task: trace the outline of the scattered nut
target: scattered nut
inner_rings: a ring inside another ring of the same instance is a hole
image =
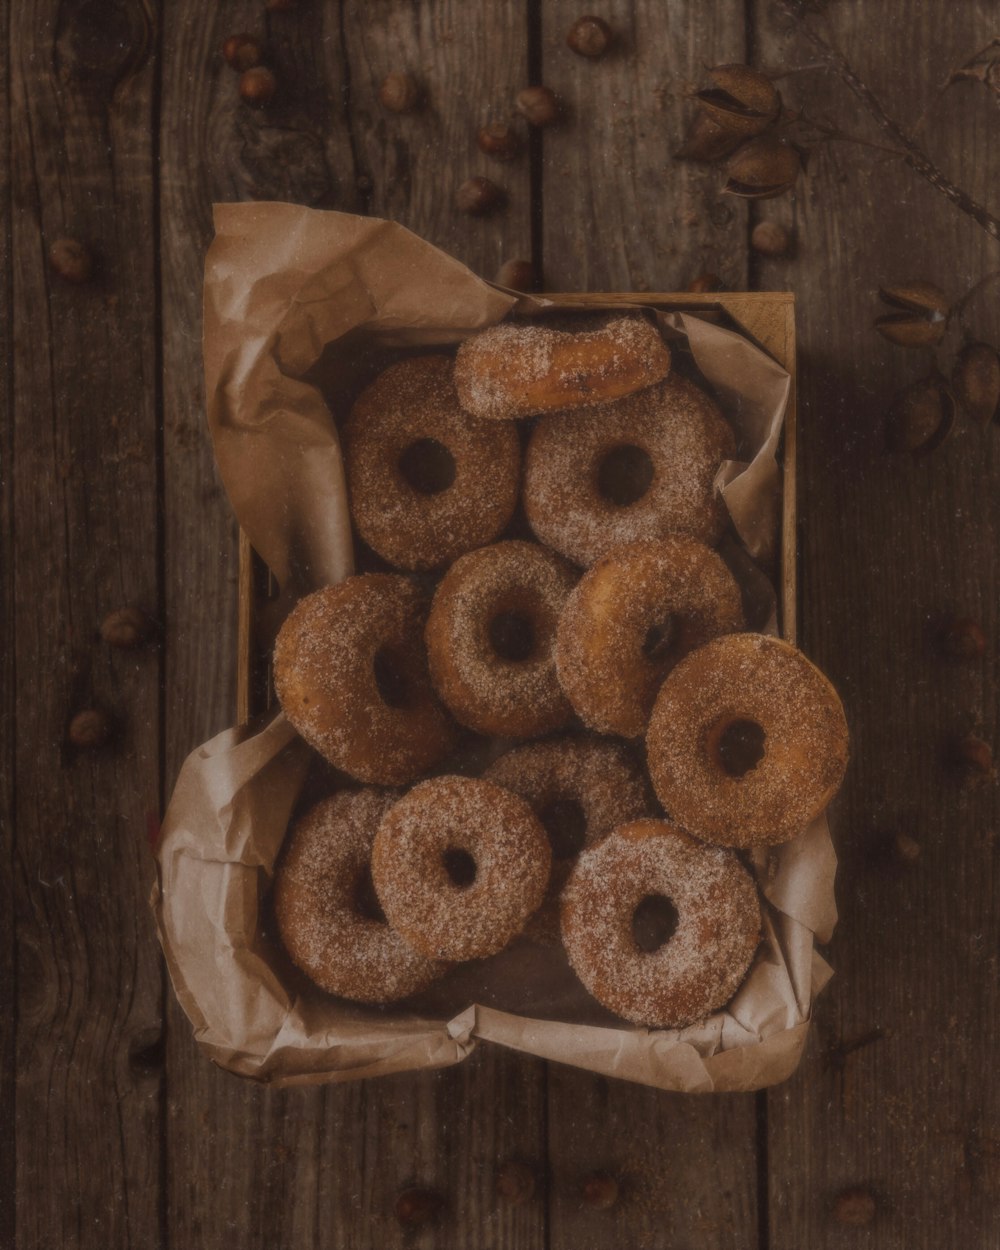
[[[497,209],[504,203],[505,195],[501,187],[484,177],[476,175],[460,185],[455,194],[455,206],[459,211],[472,215],[485,215]]]
[[[421,90],[418,83],[410,74],[403,72],[391,72],[383,80],[378,91],[378,97],[381,105],[389,111],[402,114],[415,111],[421,103]]]
[[[616,1178],[606,1173],[597,1172],[590,1175],[584,1180],[581,1190],[581,1199],[584,1205],[594,1210],[607,1210],[614,1206],[618,1200],[619,1194],[619,1184]]]
[[[80,711],[73,716],[68,728],[68,739],[71,744],[82,749],[97,749],[109,739],[111,727],[108,718],[101,709],[91,708]]]
[[[541,285],[536,271],[530,261],[521,259],[505,261],[496,274],[495,280],[497,284],[513,290],[524,292],[533,292],[539,290]]]
[[[222,45],[222,53],[227,63],[236,70],[242,72],[258,66],[263,59],[264,52],[262,43],[257,37],[249,33],[243,32],[229,36]]]
[[[799,151],[791,144],[770,134],[761,134],[749,140],[738,149],[727,164],[727,181],[722,191],[740,198],[757,200],[774,198],[792,189],[801,171],[802,163]]]
[[[61,237],[54,241],[49,250],[49,261],[52,271],[65,281],[74,284],[84,284],[91,278],[93,270],[93,259],[89,248],[79,240],[69,237]]]
[[[851,1226],[867,1226],[875,1219],[876,1205],[874,1194],[868,1189],[861,1186],[854,1186],[841,1191],[835,1199],[832,1212],[835,1222]]]
[[[481,151],[499,160],[511,160],[520,152],[521,145],[520,138],[512,126],[504,122],[491,122],[480,128],[476,141]]]
[[[970,618],[955,618],[945,623],[941,630],[939,637],[940,648],[946,656],[961,660],[977,660],[985,654],[987,643],[986,637],[978,623]]]
[[[396,1218],[401,1224],[408,1227],[421,1227],[432,1222],[444,1206],[443,1196],[436,1191],[418,1187],[405,1189],[398,1197],[395,1205]]]
[[[945,333],[950,308],[947,298],[938,286],[920,281],[879,289],[879,299],[898,311],[877,317],[874,328],[884,337],[895,344],[906,347],[919,347],[932,346],[940,342]]]
[[[920,856],[920,845],[914,838],[902,832],[897,832],[892,839],[892,851],[895,858],[900,862],[907,864],[914,864]]]
[[[724,285],[721,279],[716,273],[704,272],[688,283],[686,290],[691,293],[712,293],[724,290]]]
[[[138,608],[127,606],[112,612],[105,618],[100,627],[101,637],[106,643],[117,648],[128,649],[140,646],[151,636],[153,629],[151,620]]]
[[[773,221],[761,221],[754,227],[751,237],[751,245],[758,253],[770,257],[779,257],[784,256],[789,252],[791,244],[791,237],[789,231],[780,223]]]
[[[966,784],[972,786],[985,784],[995,779],[992,748],[990,744],[974,733],[967,733],[954,739],[951,744],[950,756]]]
[[[512,1159],[502,1164],[498,1170],[496,1178],[496,1193],[498,1198],[513,1205],[521,1205],[527,1202],[534,1196],[536,1189],[536,1179],[533,1170],[520,1160]]]
[[[956,414],[956,404],[949,387],[939,375],[932,373],[906,387],[897,395],[887,414],[886,429],[886,444],[890,451],[924,455],[937,449],[954,429]]]
[[[591,59],[597,59],[605,54],[613,41],[613,33],[611,27],[600,17],[588,15],[578,19],[567,33],[566,40],[568,47],[579,55]]]
[[[247,70],[241,76],[239,86],[240,96],[248,103],[254,105],[263,105],[270,101],[274,96],[277,89],[277,78],[271,70],[261,65]]]
[[[713,163],[732,154],[742,141],[743,137],[739,133],[728,130],[722,126],[707,113],[699,110],[694,116],[682,145],[674,154],[674,159],[699,163]]]
[[[983,425],[988,424],[995,416],[1000,406],[1000,356],[991,345],[980,342],[966,344],[958,355],[952,375],[952,385],[958,400],[966,411]]]
[[[778,117],[781,107],[781,98],[773,84],[763,73],[744,64],[726,64],[715,67],[708,72],[714,86],[696,93],[696,98],[707,115],[726,131],[744,136],[757,135]]]
[[[515,97],[515,108],[532,126],[543,128],[553,124],[558,120],[560,112],[559,100],[550,89],[542,85],[523,88]]]

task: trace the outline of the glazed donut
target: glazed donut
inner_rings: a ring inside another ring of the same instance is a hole
[[[555,938],[558,934],[558,914],[556,901],[581,850],[598,842],[618,824],[650,814],[650,796],[644,775],[622,743],[582,735],[557,738],[516,747],[495,761],[483,774],[484,778],[525,799],[543,825],[552,851],[552,869],[546,901],[528,924],[540,937]]]
[[[713,545],[721,536],[727,513],[712,484],[722,461],[735,453],[733,432],[709,397],[692,383],[674,373],[665,382],[586,415],[552,414],[539,420],[527,449],[523,497],[528,520],[538,539],[580,565],[588,566],[616,545],[680,532]]]
[[[655,326],[640,313],[576,317],[574,332],[535,321],[503,322],[473,336],[460,345],[455,362],[455,384],[462,407],[478,418],[511,419],[558,410],[603,404],[658,382],[669,373],[671,354]]]
[[[650,776],[658,797],[671,818],[694,834],[711,842],[740,847],[777,844],[795,837],[825,808],[841,784],[848,760],[848,731],[842,703],[827,678],[794,647],[779,639],[758,634],[734,634],[716,638],[683,659],[667,677],[656,700],[647,732],[647,757]]]
[[[574,571],[559,557],[535,544],[523,541],[506,541],[466,554],[453,564],[436,589],[426,631],[428,661],[434,686],[458,722],[486,735],[531,737],[563,727],[572,717],[572,710],[558,684],[553,652],[559,616],[575,579]]]
[[[346,469],[352,515],[358,533],[373,550],[399,569],[427,570],[446,564],[462,553],[493,541],[508,523],[515,508],[519,491],[520,449],[516,431],[506,425],[478,420],[461,410],[452,380],[452,360],[440,354],[402,360],[382,372],[358,398],[343,431]]]
[[[597,731],[636,738],[645,731],[656,695],[666,673],[682,656],[717,635],[741,630],[744,624],[739,587],[720,556],[691,537],[673,536],[615,547],[588,570],[569,597],[559,623],[556,651],[557,674],[563,690],[583,722]]]
[[[279,863],[275,883],[275,911],[280,938],[294,963],[325,991],[360,1002],[377,1003],[396,1001],[421,990],[448,966],[416,953],[385,921],[378,908],[370,877],[370,861],[375,835],[381,819],[397,800],[395,795],[368,789],[353,793],[341,792],[311,808],[291,830],[287,847]]]
[[[302,598],[281,627],[274,649],[274,686],[285,715],[302,737],[332,764],[363,782],[401,786],[440,762],[455,743],[455,728],[431,688],[422,637],[427,608],[421,591],[402,575],[365,573]]]
[[[417,950],[430,957],[457,961],[487,956],[504,948],[542,901],[548,879],[551,855],[543,828],[524,800],[484,780],[444,775],[418,784],[392,807],[377,830],[371,870],[376,892],[390,924]]]
[[[628,1021],[649,1027],[680,1028],[701,1020],[730,1000],[745,977],[761,937],[761,911],[754,880],[733,851],[703,844],[667,821],[648,819],[626,823],[581,856],[562,895],[561,917],[563,940],[569,962],[589,992],[606,1007]],[[664,909],[642,945],[636,932],[650,903],[655,916],[658,904]],[[666,920],[672,908],[677,921],[671,934]]]

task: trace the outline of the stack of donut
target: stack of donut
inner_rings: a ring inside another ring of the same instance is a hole
[[[357,400],[342,432],[352,518],[366,559],[378,567],[301,599],[282,627],[274,653],[275,685],[285,716],[313,748],[351,780],[293,824],[276,872],[274,914],[291,959],[328,993],[380,1004],[412,996],[458,961],[493,956],[521,932],[534,941],[559,941],[582,984],[603,1006],[636,1025],[679,1029],[726,1005],[738,990],[759,946],[764,921],[755,880],[741,853],[795,838],[822,811],[841,783],[847,760],[847,731],[841,702],[824,676],[789,643],[745,630],[739,585],[716,550],[727,516],[714,484],[721,464],[735,454],[734,434],[707,393],[672,369],[671,353],[653,323],[637,312],[550,323],[507,321],[468,338],[453,357],[435,354],[402,359],[381,373]],[[484,737],[504,749],[479,776],[463,775],[468,744]]]

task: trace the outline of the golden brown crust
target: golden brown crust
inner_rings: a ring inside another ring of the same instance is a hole
[[[510,540],[474,551],[455,562],[437,587],[426,631],[428,659],[434,686],[459,723],[484,734],[508,737],[533,737],[566,726],[573,713],[557,682],[553,652],[559,616],[575,580],[574,570],[556,555],[533,543]],[[531,648],[523,658],[508,658],[499,653],[491,640],[491,625],[504,618],[529,624]]]
[[[550,414],[537,423],[526,453],[523,495],[527,518],[538,539],[578,564],[588,566],[617,545],[679,533],[712,545],[720,538],[728,516],[721,498],[715,494],[714,480],[721,463],[736,452],[733,432],[708,394],[674,372],[665,382],[587,414]],[[608,456],[624,447],[638,448],[650,461],[653,475],[646,491],[632,503],[618,504],[601,492],[601,472]]]
[[[615,547],[590,568],[569,596],[559,624],[556,652],[557,672],[561,686],[584,723],[600,732],[636,737],[644,733],[656,695],[665,675],[683,656],[716,635],[741,630],[744,624],[739,587],[722,559],[706,545],[681,535]]]
[[[387,368],[359,397],[343,430],[345,461],[352,516],[359,534],[377,553],[397,567],[408,570],[428,570],[444,565],[463,553],[494,540],[508,523],[517,503],[520,472],[520,450],[516,430],[504,424],[479,420],[461,410],[452,380],[453,361],[447,356],[431,355],[404,360]],[[433,491],[414,486],[402,470],[406,454],[429,440],[445,450],[454,464],[454,481]]]
[[[544,896],[552,857],[543,828],[525,801],[487,781],[447,775],[415,785],[386,815],[377,832],[372,861],[373,883],[386,916],[414,948],[431,957],[460,961],[497,953],[518,933]],[[458,885],[448,871],[446,853],[463,851],[476,865],[472,883]]]
[[[320,590],[300,601],[282,626],[274,650],[274,685],[286,717],[309,744],[334,765],[361,781],[389,785],[406,784],[441,761],[456,742],[454,727],[431,687],[422,639],[427,603],[418,588],[404,577],[390,574],[366,574]],[[376,665],[384,662],[393,676],[391,705],[384,697]]]
[[[761,913],[754,880],[733,852],[701,843],[667,821],[647,819],[622,826],[581,856],[562,897],[562,933],[569,961],[589,992],[612,1011],[630,1021],[651,1027],[680,1028],[705,1018],[730,1000],[745,976],[761,938]],[[639,948],[633,934],[633,918],[639,905],[650,896],[667,898],[676,910],[677,925],[665,944],[650,952]]]
[[[668,676],[656,700],[647,735],[647,758],[651,780],[662,805],[675,821],[700,837],[729,846],[769,845],[785,842],[799,834],[827,806],[842,782],[848,759],[848,731],[842,703],[827,678],[794,647],[779,639],[757,634],[735,634],[717,638],[687,656]],[[762,759],[740,777],[726,771],[719,754],[719,744],[727,727],[748,721],[764,731]]]
[[[541,322],[503,322],[467,339],[459,348],[455,365],[455,384],[461,404],[470,414],[487,419],[513,419],[551,411],[594,406],[625,396],[659,381],[670,371],[671,353],[655,328],[642,314],[602,315],[598,328],[574,332],[558,329]]]

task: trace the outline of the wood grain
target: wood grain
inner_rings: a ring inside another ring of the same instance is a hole
[[[141,4],[67,6],[41,0],[10,11],[12,207],[13,457],[18,469],[13,496],[17,839],[14,882],[17,931],[17,1238],[23,1246],[160,1245],[160,1073],[161,971],[145,904],[151,873],[144,832],[159,802],[159,669],[155,649],[114,653],[96,637],[102,616],[125,603],[157,614],[157,438],[152,154],[153,73],[151,11]],[[65,233],[84,239],[97,257],[93,281],[74,287],[49,272],[46,259],[50,243]],[[65,739],[70,716],[86,705],[103,706],[114,721],[114,738],[98,752],[73,752]]]
[[[798,239],[795,261],[761,263],[757,279],[764,285],[794,283],[800,303],[803,643],[845,696],[854,742],[854,761],[835,815],[841,920],[829,954],[838,975],[820,1002],[819,1025],[810,1056],[794,1081],[769,1097],[770,1235],[772,1248],[843,1246],[852,1233],[831,1218],[837,1192],[852,1184],[871,1188],[879,1205],[866,1245],[899,1248],[995,1244],[1000,1083],[979,1049],[998,1027],[997,918],[997,788],[964,789],[941,760],[947,736],[974,719],[989,740],[996,735],[998,594],[997,431],[964,423],[948,445],[921,462],[885,453],[882,441],[885,410],[895,390],[927,369],[930,360],[884,343],[871,329],[880,284],[914,277],[932,281],[956,295],[997,265],[997,245],[897,160],[840,143],[813,151],[809,177],[789,207]],[[912,126],[930,90],[995,34],[995,6],[974,3],[951,10],[946,23],[938,6],[903,2],[894,13],[894,30],[906,32],[906,65],[892,51],[895,41],[870,12],[858,23],[845,6],[829,5],[825,31],[894,114]],[[921,137],[949,175],[996,209],[996,110],[987,92],[950,91],[928,117]],[[787,86],[790,98],[863,138],[881,138],[835,77],[802,74]],[[984,661],[965,665],[941,659],[935,631],[950,612],[977,617],[991,642]],[[808,47],[785,38],[760,5],[761,59],[770,65],[801,64]],[[995,343],[1000,332],[995,297],[989,295],[970,311],[970,328]],[[893,864],[884,847],[897,829],[918,840],[921,858],[913,865]]]

